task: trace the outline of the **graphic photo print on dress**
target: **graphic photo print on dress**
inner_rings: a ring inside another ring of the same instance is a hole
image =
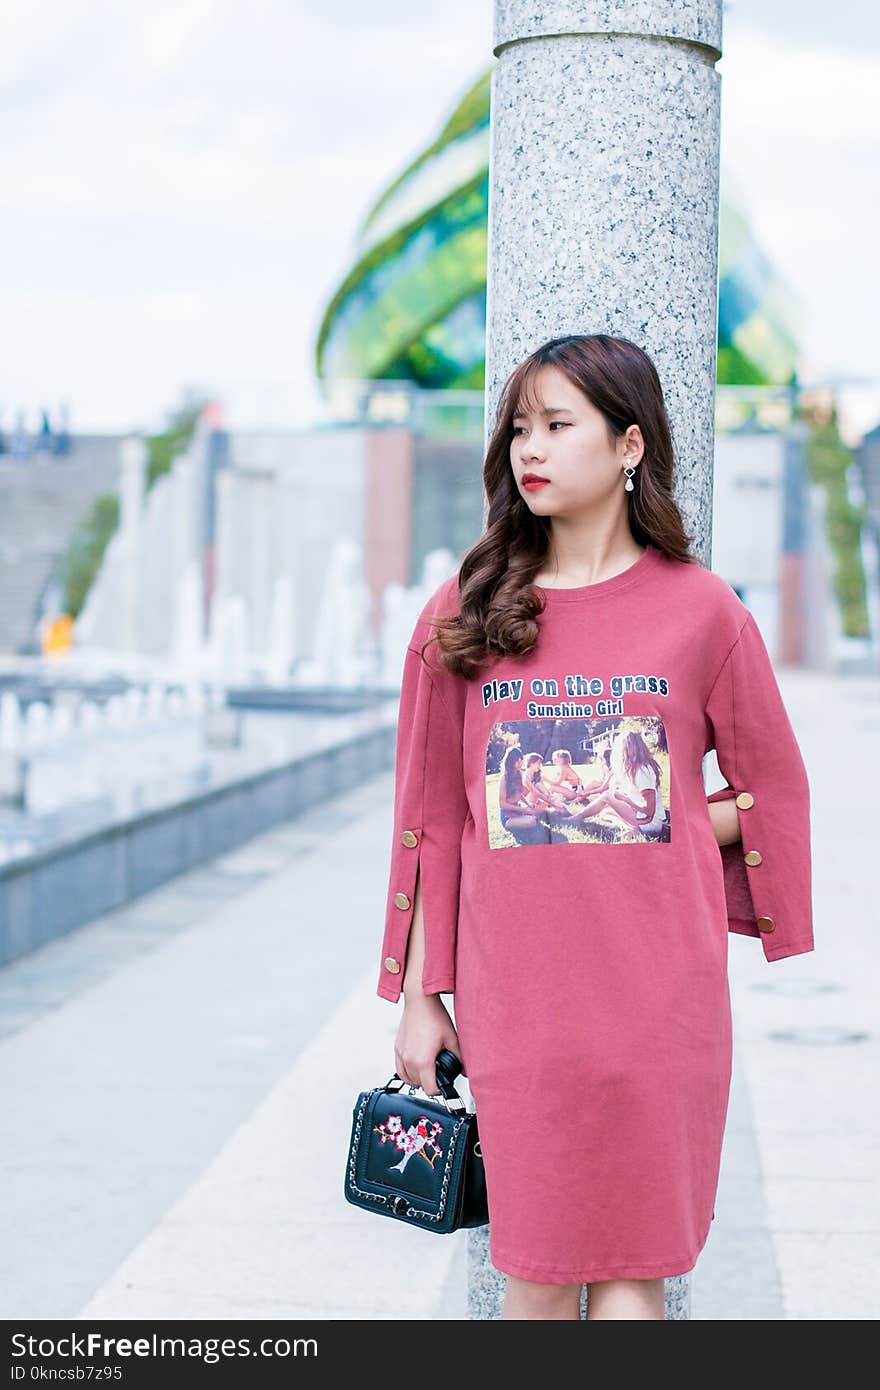
[[[560,699],[558,681],[534,679],[529,682],[529,698],[525,704],[526,719],[504,720],[492,725],[486,750],[486,788],[489,848],[496,849],[539,844],[578,843],[658,843],[670,841],[669,792],[669,746],[661,717],[624,714],[624,694],[633,691],[667,694],[668,684],[661,676],[614,677],[609,697],[591,701]],[[482,688],[484,706],[525,699],[522,681],[491,681]],[[606,695],[600,678],[566,677],[564,684],[567,695]]]

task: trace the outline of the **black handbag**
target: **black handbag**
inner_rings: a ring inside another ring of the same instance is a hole
[[[475,1112],[468,1112],[453,1083],[463,1067],[459,1057],[444,1047],[436,1058],[436,1076],[441,1096],[418,1099],[415,1086],[404,1095],[402,1079],[395,1073],[386,1085],[360,1093],[354,1108],[344,1187],[345,1199],[357,1206],[440,1233],[488,1224],[487,1192]]]

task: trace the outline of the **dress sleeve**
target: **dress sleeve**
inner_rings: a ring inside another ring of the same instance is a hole
[[[730,786],[709,796],[708,801],[735,796],[742,839],[721,849],[730,930],[760,937],[768,961],[814,950],[811,889],[810,790],[805,766],[759,627],[750,612],[710,691],[705,708],[709,746],[715,748],[720,770]]]
[[[412,919],[414,893],[418,873],[423,911],[425,950],[422,986],[425,993],[454,992],[461,861],[461,835],[469,811],[463,774],[461,716],[457,714],[415,645],[409,645],[405,655],[399,705],[396,747],[393,836],[378,995],[392,1002],[399,1000]]]

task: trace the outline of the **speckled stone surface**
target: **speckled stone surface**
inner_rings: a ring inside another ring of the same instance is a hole
[[[717,59],[721,54],[721,6],[712,0],[589,0],[585,3],[555,3],[539,9],[527,0],[508,0],[496,4],[494,14],[494,51],[497,55],[503,44],[528,38],[567,33],[582,34],[611,32],[632,35],[653,35],[701,43],[713,48]]]
[[[720,78],[714,67],[721,44],[721,0],[606,0],[602,3],[547,5],[539,10],[520,0],[497,0],[495,23],[498,59],[492,78],[486,397],[487,422],[493,421],[501,386],[516,363],[547,339],[567,333],[605,332],[631,338],[651,356],[659,373],[671,421],[678,468],[676,496],[699,558],[710,563],[711,490],[716,362]]]
[[[468,1318],[472,1320],[500,1320],[505,1287],[505,1276],[492,1265],[489,1255],[489,1227],[480,1227],[467,1231],[468,1301]],[[690,1276],[685,1274],[666,1279],[665,1291],[666,1320],[690,1320]],[[581,1317],[586,1320],[587,1291],[585,1286],[581,1295]]]
[[[491,429],[501,388],[512,368],[545,340],[565,334],[601,332],[628,337],[644,349],[657,366],[672,426],[677,468],[676,498],[700,559],[710,565],[717,326],[717,274],[720,111],[721,0],[600,0],[535,7],[526,0],[496,0],[492,92],[487,310],[486,425]],[[506,1277],[490,1264],[488,1226],[467,1232],[469,1318],[500,1319]],[[666,1280],[666,1317],[690,1319],[690,1275]]]

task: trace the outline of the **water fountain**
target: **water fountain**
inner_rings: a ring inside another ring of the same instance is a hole
[[[287,574],[277,577],[274,586],[269,628],[268,649],[265,665],[266,679],[270,685],[282,686],[288,683],[297,652],[295,606],[292,580]]]
[[[399,688],[404,653],[420,613],[441,583],[455,572],[457,562],[454,553],[447,548],[438,548],[428,553],[424,559],[421,579],[417,584],[408,588],[397,583],[386,586],[382,598],[379,685],[392,691]]]
[[[331,545],[329,565],[318,616],[314,655],[297,667],[293,684],[300,687],[328,686],[338,689],[350,689],[364,686],[371,671],[375,668],[374,647],[368,629],[370,594],[363,576],[361,546],[346,538],[339,538]]]

